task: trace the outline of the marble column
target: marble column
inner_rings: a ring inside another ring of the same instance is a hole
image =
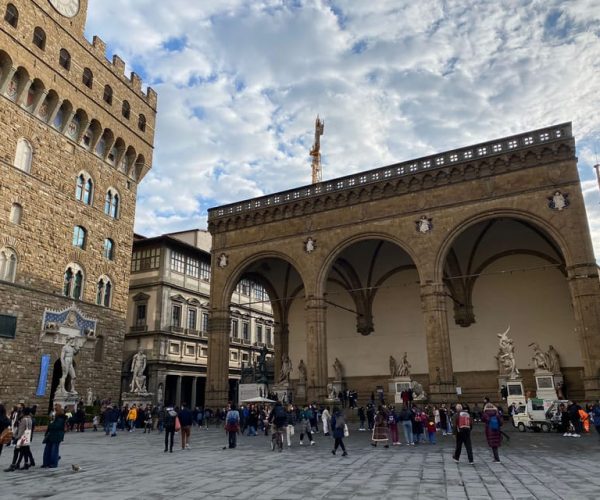
[[[583,382],[586,400],[596,400],[600,398],[600,283],[598,279],[598,270],[594,262],[583,265],[568,267],[568,280],[575,320],[575,331],[580,347],[583,364]]]
[[[456,395],[447,317],[447,304],[445,287],[443,283],[428,282],[421,286],[421,298],[427,348],[429,379],[429,399],[434,402],[450,401],[456,399]]]
[[[274,327],[274,346],[275,366],[274,377],[276,383],[279,379],[281,370],[282,355],[289,354],[289,326],[286,322],[285,324],[276,323]]]
[[[177,407],[181,407],[181,396],[182,376],[178,374],[176,381],[176,388],[175,403]]]
[[[226,406],[228,401],[229,387],[228,379],[229,377],[229,356],[230,336],[229,338],[231,318],[228,308],[227,310],[212,310],[210,314],[208,341],[208,358],[205,405],[208,408],[214,409]]]
[[[306,361],[307,369],[307,401],[323,401],[327,396],[328,369],[327,356],[326,315],[327,307],[322,297],[316,297],[312,296],[306,299],[305,309],[306,313],[306,327],[307,357]]]

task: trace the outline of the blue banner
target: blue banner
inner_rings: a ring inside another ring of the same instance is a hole
[[[50,362],[50,355],[44,354],[41,358],[41,365],[40,372],[39,381],[37,389],[36,396],[45,396],[49,368]]]

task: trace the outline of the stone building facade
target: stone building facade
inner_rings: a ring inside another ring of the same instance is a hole
[[[134,354],[141,348],[146,355],[148,390],[153,394],[155,403],[203,405],[206,385],[210,301],[209,297],[211,276],[211,236],[207,231],[191,230],[150,238],[136,237],[133,246],[127,326],[124,349],[123,378],[123,392],[128,392],[131,379],[131,365]],[[250,279],[241,279],[231,296],[227,349],[227,385],[228,399],[235,400],[243,368],[253,366],[261,348],[267,347],[269,357],[273,356],[274,327],[271,305],[266,291]]]
[[[122,355],[137,186],[152,164],[157,95],[151,88],[143,92],[141,79],[135,74],[124,76],[125,63],[117,56],[107,61],[105,43],[96,36],[91,44],[83,37],[88,0],[14,0],[0,2],[0,213],[0,400],[10,403],[20,400],[48,407],[60,375],[60,351],[66,340],[74,335],[82,348],[75,358],[78,392],[84,399],[89,387],[95,397],[119,398]]]
[[[275,325],[275,358],[288,353],[295,367],[302,358],[307,366],[306,388],[308,400],[322,400],[335,377],[334,360],[339,359],[343,367],[345,385],[367,398],[375,390],[389,391],[391,355],[400,360],[406,351],[412,377],[423,385],[431,401],[465,400],[480,401],[483,396],[499,397],[498,334],[510,327],[525,391],[535,391],[532,343],[549,350],[550,344],[559,353],[562,372],[570,397],[591,399],[600,397],[600,286],[579,179],[570,122],[450,151],[209,210],[209,230],[213,236],[213,254],[207,404],[223,404],[227,395],[227,331],[230,320],[229,300],[241,275],[251,275],[264,286],[272,300]],[[297,383],[298,371],[292,374],[292,383]]]

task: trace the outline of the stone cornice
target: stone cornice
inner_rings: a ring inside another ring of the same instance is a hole
[[[353,205],[475,179],[489,177],[556,161],[575,159],[575,146],[570,122],[554,126],[466,147],[324,182],[215,208],[209,210],[208,229],[213,234]]]

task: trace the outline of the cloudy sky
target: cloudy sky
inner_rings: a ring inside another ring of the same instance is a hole
[[[160,95],[153,168],[140,187],[135,230],[147,236],[195,227],[205,228],[207,208],[310,183],[310,151],[317,113],[326,120],[322,141],[324,180],[474,143],[572,120],[578,146],[579,165],[597,256],[600,260],[600,197],[592,166],[600,149],[600,0],[463,0],[457,1],[345,0],[90,0],[87,35],[97,34],[109,44],[109,52],[121,55]]]

